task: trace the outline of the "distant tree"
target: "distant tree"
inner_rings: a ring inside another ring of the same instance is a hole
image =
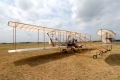
[[[5,44],[7,43],[3,43],[1,44]]]

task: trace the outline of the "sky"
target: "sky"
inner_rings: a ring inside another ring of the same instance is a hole
[[[118,39],[120,39],[120,0],[0,0],[0,42],[12,42],[13,36],[12,32],[12,27],[8,26],[8,21],[12,21],[25,23],[30,24],[47,27],[63,30],[65,30],[87,34],[92,35],[92,39],[98,39],[101,37],[96,34],[98,30],[102,29],[106,29],[113,30],[116,34],[115,38]],[[31,32],[33,33],[19,30],[17,30],[17,40],[18,42],[27,41],[37,41],[37,33]],[[40,38],[42,42],[42,38],[43,40],[42,32]]]

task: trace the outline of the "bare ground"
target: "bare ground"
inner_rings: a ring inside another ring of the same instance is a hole
[[[0,80],[120,80],[120,45],[119,44],[115,44],[113,50],[109,52],[108,52],[101,57],[99,55],[98,59],[94,59],[93,60],[92,55],[96,53],[91,52],[93,51],[93,49],[89,50],[89,51],[85,49],[81,51],[83,51],[83,53],[78,52],[74,54],[75,53],[71,53],[65,54],[61,53],[60,51],[56,49],[57,50],[36,51],[27,52],[15,53],[8,53],[7,51],[9,48],[10,50],[12,46],[6,45],[0,45]]]

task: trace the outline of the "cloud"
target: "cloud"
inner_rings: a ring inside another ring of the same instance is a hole
[[[92,0],[82,0],[80,1],[76,0],[76,3],[73,4],[72,11],[73,13],[72,18],[75,24],[79,27],[83,27],[83,29],[86,29],[88,27],[93,27],[97,29],[101,28],[105,29],[104,28],[116,27],[120,25],[119,20],[120,22],[119,12],[120,14],[120,5],[119,7],[120,1],[116,0],[112,1],[114,0],[98,0],[100,1]]]
[[[89,1],[84,0],[84,1],[79,2],[80,4],[74,8],[73,9],[73,10],[76,15],[73,15],[73,18],[79,18],[82,20],[80,21],[85,21],[86,22],[91,20],[95,17],[100,15],[102,10],[104,6],[102,0],[98,1],[95,0]],[[77,9],[76,10],[76,8],[77,8]],[[79,9],[78,10],[78,8],[79,8]]]
[[[5,36],[9,36],[12,37],[12,28],[7,26],[8,21],[12,21],[25,23],[30,24],[42,26],[54,28],[61,29],[68,29],[69,26],[67,26],[71,21],[71,5],[70,5],[68,0],[64,1],[64,2],[60,0],[50,0],[52,1],[46,0],[13,0],[11,1],[7,0],[3,0],[5,1],[0,1],[0,13],[1,11],[0,19],[3,19],[1,20],[0,21],[1,22],[0,26],[2,33],[4,33]],[[25,34],[26,36],[26,38],[23,38],[27,40],[28,40],[27,38],[30,37],[30,34],[32,35],[33,33],[29,33],[29,35],[26,34],[22,32],[21,34],[19,30],[17,31],[17,35],[21,36]],[[12,41],[5,38],[7,37],[3,37],[1,34],[0,36],[2,36],[4,40],[0,40],[3,41],[7,41],[5,42]],[[19,38],[18,37],[19,41],[23,40]]]
[[[116,32],[119,32],[120,30],[119,28],[120,24],[120,1],[118,0],[98,0],[100,1],[92,0],[63,0],[65,1],[59,0],[1,0],[0,3],[0,14],[1,12],[0,19],[0,30],[4,35],[5,36],[1,35],[0,33],[0,36],[2,36],[2,38],[0,41],[5,41],[7,42],[12,40],[6,39],[7,36],[11,36],[12,38],[12,32],[11,34],[12,28],[7,26],[8,21],[14,21],[19,22],[36,25],[41,26],[49,27],[51,28],[55,28],[59,29],[66,30],[83,33],[87,34],[96,35],[96,32],[100,29],[110,29]],[[24,39],[28,40],[30,38],[27,38],[31,36],[35,33],[25,33],[18,31],[19,36],[26,34],[26,38]],[[120,37],[119,34],[118,37]]]
[[[28,10],[32,8],[33,5],[34,7],[34,5],[31,0],[17,0],[16,3],[17,1],[17,5],[16,6],[21,8],[23,10]]]

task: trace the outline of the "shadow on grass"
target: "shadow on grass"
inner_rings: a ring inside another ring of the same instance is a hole
[[[108,56],[105,60],[105,62],[112,66],[118,65],[119,67],[120,65],[120,54],[112,54]]]
[[[52,53],[43,55],[34,56],[26,58],[19,60],[18,60],[14,62],[15,66],[19,66],[27,64],[31,66],[31,67],[42,64],[47,63],[51,61],[53,61],[67,57],[74,55],[74,53],[68,54],[64,54],[60,52],[55,52],[57,53],[54,53],[50,54]]]
[[[15,66],[19,66],[27,64],[31,66],[34,66],[42,64],[47,63],[51,61],[53,61],[64,58],[74,55],[76,54],[69,52],[66,54],[64,54],[60,52],[55,52],[57,53],[51,53],[43,55],[34,56],[22,59],[18,60],[14,62]],[[82,49],[82,51],[83,53],[88,51],[88,49]],[[76,50],[76,53],[81,53],[80,50]],[[89,49],[89,51],[93,50],[94,49]]]
[[[96,49],[93,48],[88,48],[90,49],[84,48],[83,48],[80,50],[84,53],[89,52]],[[79,53],[81,51],[79,50],[75,51]]]

